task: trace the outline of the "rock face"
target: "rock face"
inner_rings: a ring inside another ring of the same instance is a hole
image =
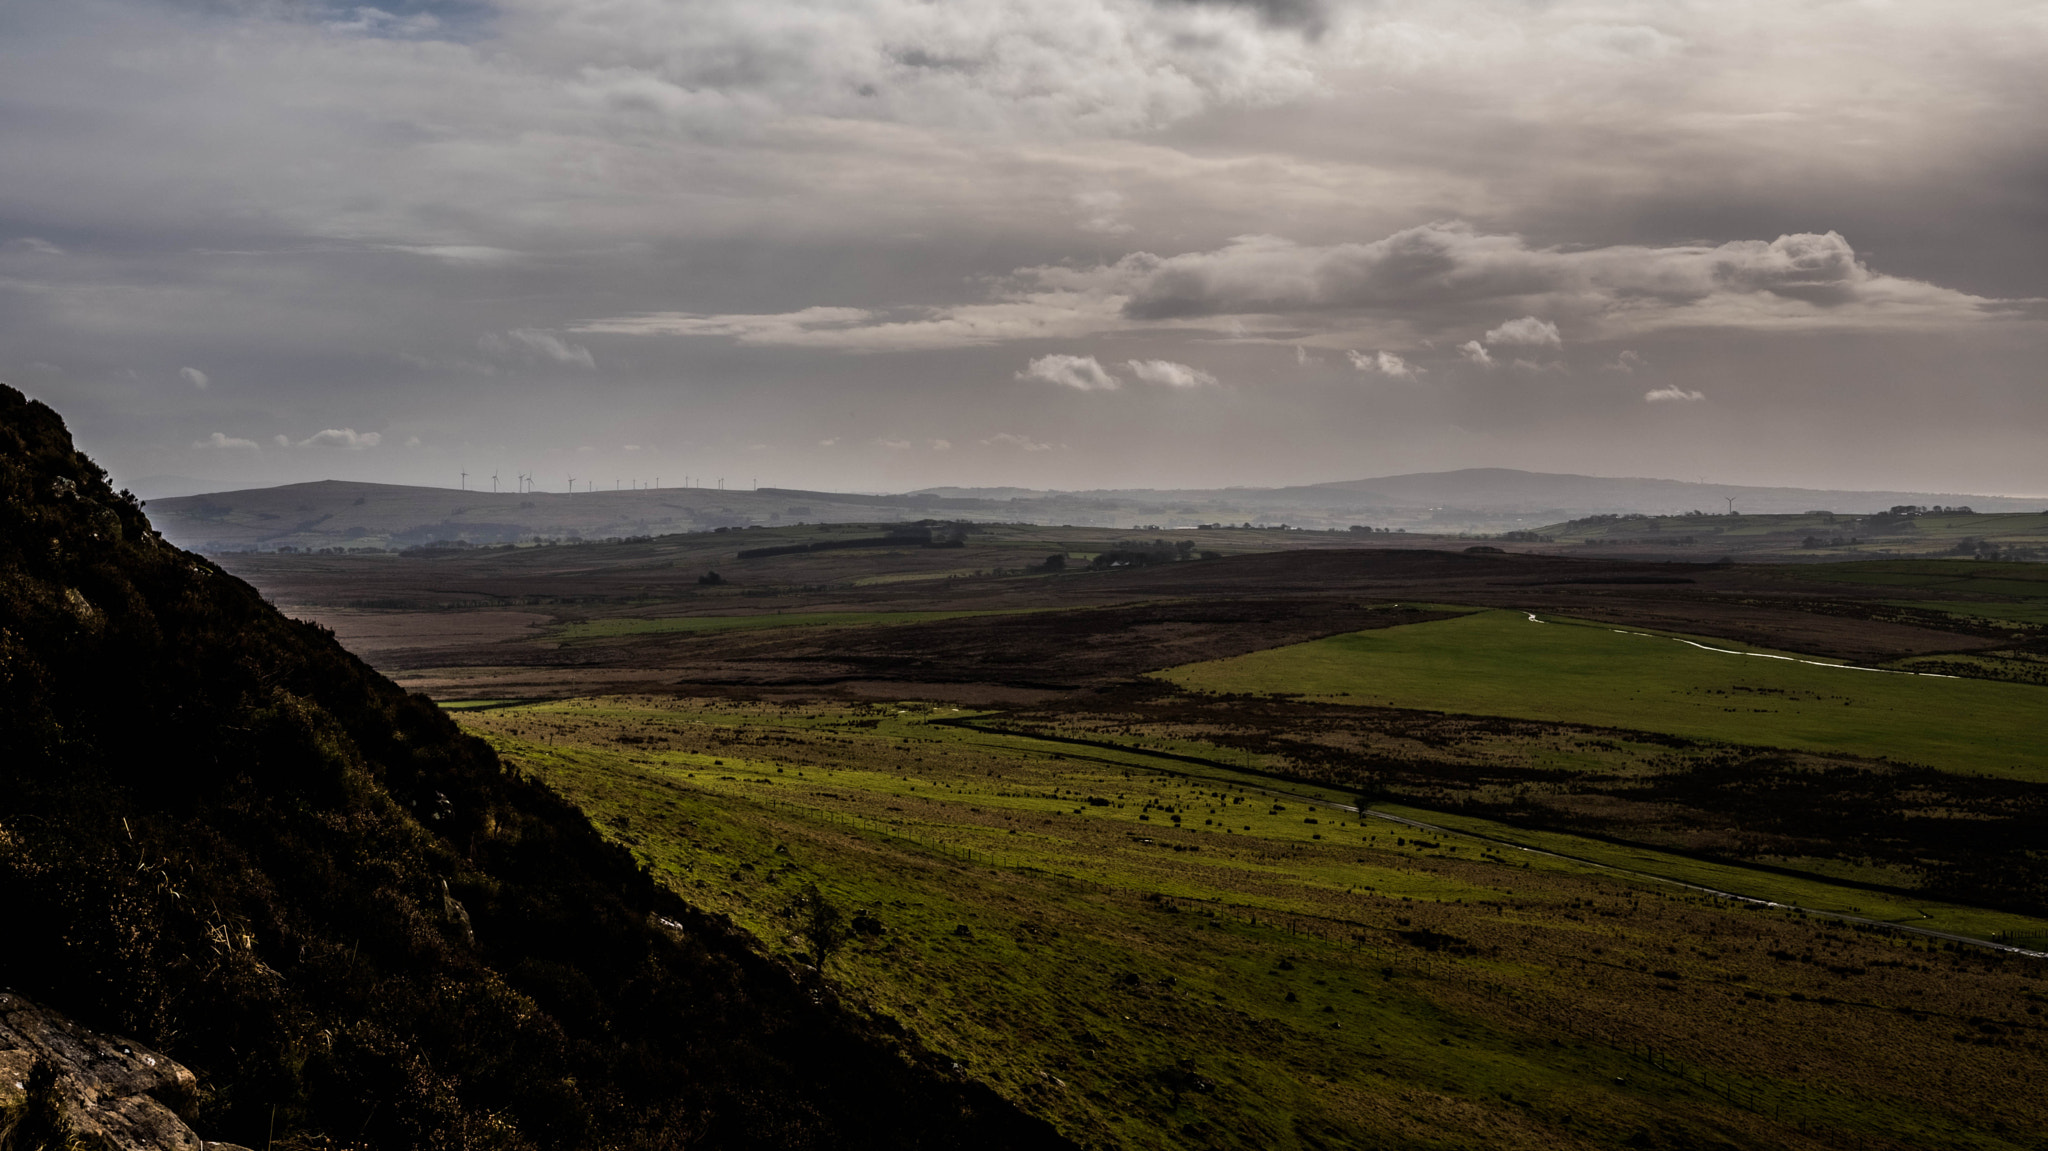
[[[100,1151],[245,1151],[236,1145],[202,1140],[163,1100],[191,1099],[197,1088],[194,1073],[160,1053],[127,1041],[100,1035],[12,993],[0,992],[0,1148],[29,1144],[32,1136],[56,1135]],[[37,1126],[56,1126],[57,1132],[31,1130]]]

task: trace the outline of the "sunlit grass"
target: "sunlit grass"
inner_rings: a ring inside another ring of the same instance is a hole
[[[802,959],[786,910],[808,884],[882,929],[853,939],[825,968],[831,983],[856,1006],[899,1019],[918,1039],[1083,1142],[1122,1147],[1470,1146],[1476,1131],[1493,1147],[1618,1146],[1645,1129],[1694,1143],[1805,1146],[1795,1127],[1871,1145],[2017,1146],[1980,1130],[1982,1086],[1936,1090],[1920,1059],[1988,1085],[2011,1052],[1927,1045],[1908,1017],[1825,1005],[1851,995],[1935,1007],[1943,995],[1987,994],[1973,969],[1952,971],[1928,944],[1855,935],[1780,912],[1734,910],[1724,901],[1459,834],[1419,831],[1321,806],[1347,798],[1337,789],[1297,789],[1254,774],[1152,756],[1200,749],[1193,741],[1144,739],[1150,748],[1082,748],[932,722],[973,714],[930,704],[783,707],[638,698],[587,699],[463,714],[512,763],[559,789],[684,896],[746,928],[767,952]],[[1767,957],[1767,950],[1840,953],[1883,974],[1852,977]],[[1813,900],[1842,895],[1817,882],[1800,890]]]
[[[1668,637],[1558,619],[1538,623],[1520,612],[1490,611],[1444,620],[1362,632],[1171,669],[1160,676],[1187,689],[1212,692],[1285,693],[1342,702],[1618,727],[1738,743],[1892,759],[1947,770],[2048,780],[2048,690],[2030,685],[1859,670],[1708,650]],[[1728,641],[1706,640],[1707,647],[1760,652]]]

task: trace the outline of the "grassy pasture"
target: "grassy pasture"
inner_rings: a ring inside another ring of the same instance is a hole
[[[1708,651],[1668,638],[1564,621],[1532,622],[1519,611],[1484,611],[1457,618],[1357,633],[1167,670],[1159,675],[1187,689],[1211,692],[1290,693],[1344,702],[1610,726],[1731,742],[1894,759],[1949,770],[2048,780],[2048,692],[2030,685],[1875,672]],[[1709,647],[1758,651],[1711,639]]]
[[[2036,940],[2048,941],[2048,923],[2026,916],[1953,904],[1853,885],[1860,876],[1842,876],[1851,883],[1834,883],[1810,876],[1787,875],[1771,869],[1745,867],[1740,863],[1698,859],[1638,844],[1611,843],[1570,834],[1519,827],[1462,814],[1380,803],[1372,809],[1508,844],[1567,855],[1603,866],[1810,910],[1853,916],[1987,940],[2015,940],[2031,948]]]
[[[572,799],[675,889],[753,933],[764,950],[798,960],[805,947],[786,912],[813,883],[835,905],[872,921],[825,965],[826,982],[852,1005],[898,1019],[910,1034],[1088,1146],[1109,1147],[1964,1147],[2041,1147],[2048,1102],[2019,1089],[2042,1069],[2042,972],[1929,943],[1764,912],[1459,835],[1418,832],[1315,807],[1258,776],[1149,756],[1192,746],[1085,749],[931,723],[968,712],[920,707],[788,706],[643,698],[581,700],[462,713],[463,725]]]

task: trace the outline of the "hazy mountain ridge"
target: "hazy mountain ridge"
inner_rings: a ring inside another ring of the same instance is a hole
[[[1532,512],[1567,510],[1582,514],[1625,512],[1656,514],[1725,510],[1725,497],[1736,497],[1736,510],[1757,513],[1790,513],[1820,510],[1864,514],[1903,504],[1967,504],[1981,511],[2036,511],[2048,506],[2048,496],[2020,497],[1880,490],[1826,489],[1710,483],[1646,477],[1606,477],[1497,468],[1472,468],[1265,488],[1239,487],[1208,489],[1106,489],[1032,492],[1025,489],[922,488],[922,492],[949,497],[1011,500],[1067,498],[1115,501],[1213,501],[1329,503],[1335,499],[1362,508]]]
[[[1449,534],[1527,530],[1592,515],[1724,512],[1732,496],[1735,510],[1752,515],[1820,510],[1862,515],[1898,505],[1967,505],[1978,511],[2039,511],[2048,499],[1892,491],[1838,491],[1534,473],[1504,469],[1467,469],[1267,489],[1117,489],[1043,493],[1013,488],[935,488],[896,494],[837,493],[796,489],[650,488],[577,492],[496,492],[326,481],[150,501],[150,513],[168,540],[204,552],[336,548],[399,549],[443,541],[482,545],[551,540],[600,539],[805,523],[897,522],[924,519],[1109,527],[1255,523],[1326,529],[1360,526]]]

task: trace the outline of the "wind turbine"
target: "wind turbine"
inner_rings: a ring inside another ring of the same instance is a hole
[[[568,475],[568,489],[571,494],[573,494],[575,478],[573,475]]]
[[[462,490],[466,490],[466,478],[468,473],[465,471],[460,472],[461,478],[461,483],[460,485]]]
[[[1735,514],[1733,510],[1733,504],[1735,497],[1729,496],[1731,497],[1724,497],[1728,505],[1728,514],[1732,516]]]
[[[498,483],[499,477],[498,473],[495,469],[492,476],[492,488],[493,494],[496,494],[498,490]]]

